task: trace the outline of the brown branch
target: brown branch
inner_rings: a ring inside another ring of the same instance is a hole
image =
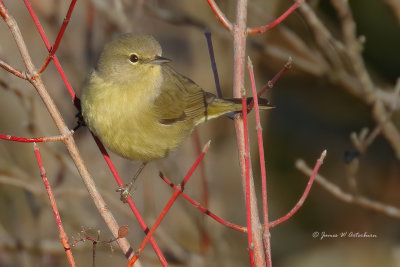
[[[1,60],[0,61],[0,67],[1,67],[7,71],[20,78],[26,80],[27,78],[24,72],[21,71],[11,66],[5,62]]]
[[[350,203],[356,204],[368,209],[374,210],[378,212],[382,213],[388,216],[400,219],[400,209],[396,207],[376,201],[370,199],[363,196],[355,195],[346,192],[336,185],[327,180],[326,178],[318,174],[315,176],[315,181],[319,184],[326,190],[334,196],[340,200],[345,202]],[[306,164],[304,160],[298,159],[295,164],[296,168],[306,175],[308,176],[312,173],[312,169]]]
[[[372,116],[378,125],[382,125],[382,133],[390,144],[398,158],[400,158],[400,133],[393,122],[387,119],[390,117],[390,112],[386,108],[384,102],[377,96],[381,95],[374,84],[366,68],[361,55],[361,45],[356,35],[354,21],[352,17],[348,2],[337,0],[332,0],[332,4],[336,9],[342,21],[342,28],[344,44],[334,39],[327,29],[322,23],[311,8],[305,3],[299,8],[313,31],[317,43],[331,65],[331,69],[328,73],[334,78],[334,82],[341,84],[348,92],[361,99],[368,105],[372,106]],[[390,99],[385,102],[386,106],[391,103]],[[397,104],[396,96],[394,100]]]
[[[375,87],[369,74],[366,69],[364,61],[361,55],[361,45],[356,35],[356,25],[353,18],[348,1],[336,0],[331,0],[332,5],[336,8],[338,14],[341,20],[342,24],[342,31],[347,53],[350,57],[351,62],[355,72],[363,88],[365,94],[369,94],[373,91]],[[366,95],[367,101],[371,101],[370,96]]]

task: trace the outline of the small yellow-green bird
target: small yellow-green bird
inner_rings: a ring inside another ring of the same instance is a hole
[[[166,63],[170,61],[162,56],[162,50],[160,44],[150,35],[140,35],[126,34],[105,46],[96,69],[90,75],[83,89],[82,98],[82,113],[85,123],[96,136],[112,151],[126,158],[146,162],[165,157],[171,151],[175,150],[192,131],[195,126],[207,120],[215,118],[227,113],[241,111],[242,107],[240,100],[236,99],[221,99],[212,94],[201,89],[198,85],[188,78],[178,73]],[[267,109],[272,107],[266,102],[260,104],[260,108]]]

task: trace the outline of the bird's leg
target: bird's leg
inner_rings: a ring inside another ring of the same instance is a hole
[[[73,130],[75,131],[81,127],[82,126],[86,126],[86,125],[83,118],[81,111],[79,111],[75,116],[77,119],[77,126],[75,126]]]
[[[120,198],[122,202],[127,203],[127,198],[131,196],[131,192],[134,185],[140,174],[146,165],[148,163],[144,161],[137,171],[134,176],[129,183],[124,185],[123,187],[119,187],[116,191],[116,192],[120,192]]]

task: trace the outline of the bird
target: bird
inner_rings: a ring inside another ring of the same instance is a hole
[[[174,70],[169,64],[170,60],[162,56],[162,49],[160,44],[152,35],[134,34],[125,34],[107,44],[100,56],[97,66],[89,75],[83,87],[81,100],[83,120],[89,128],[110,150],[127,159],[139,161],[144,163],[165,157],[172,151],[176,150],[186,137],[190,135],[196,125],[229,113],[242,111],[241,99],[228,99],[218,98],[215,94],[205,91],[198,85],[190,79]],[[268,109],[273,107],[265,99],[260,99],[260,109]]]

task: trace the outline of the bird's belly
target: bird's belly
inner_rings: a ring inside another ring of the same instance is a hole
[[[91,122],[95,133],[108,148],[114,152],[126,158],[145,162],[165,157],[169,152],[174,150],[178,147],[185,137],[189,135],[194,126],[187,123],[184,124],[180,122],[170,125],[161,124],[155,117],[148,114],[141,114],[141,116],[134,118],[128,114],[124,113],[119,114],[110,112],[106,112],[101,116],[96,116],[99,120]]]

